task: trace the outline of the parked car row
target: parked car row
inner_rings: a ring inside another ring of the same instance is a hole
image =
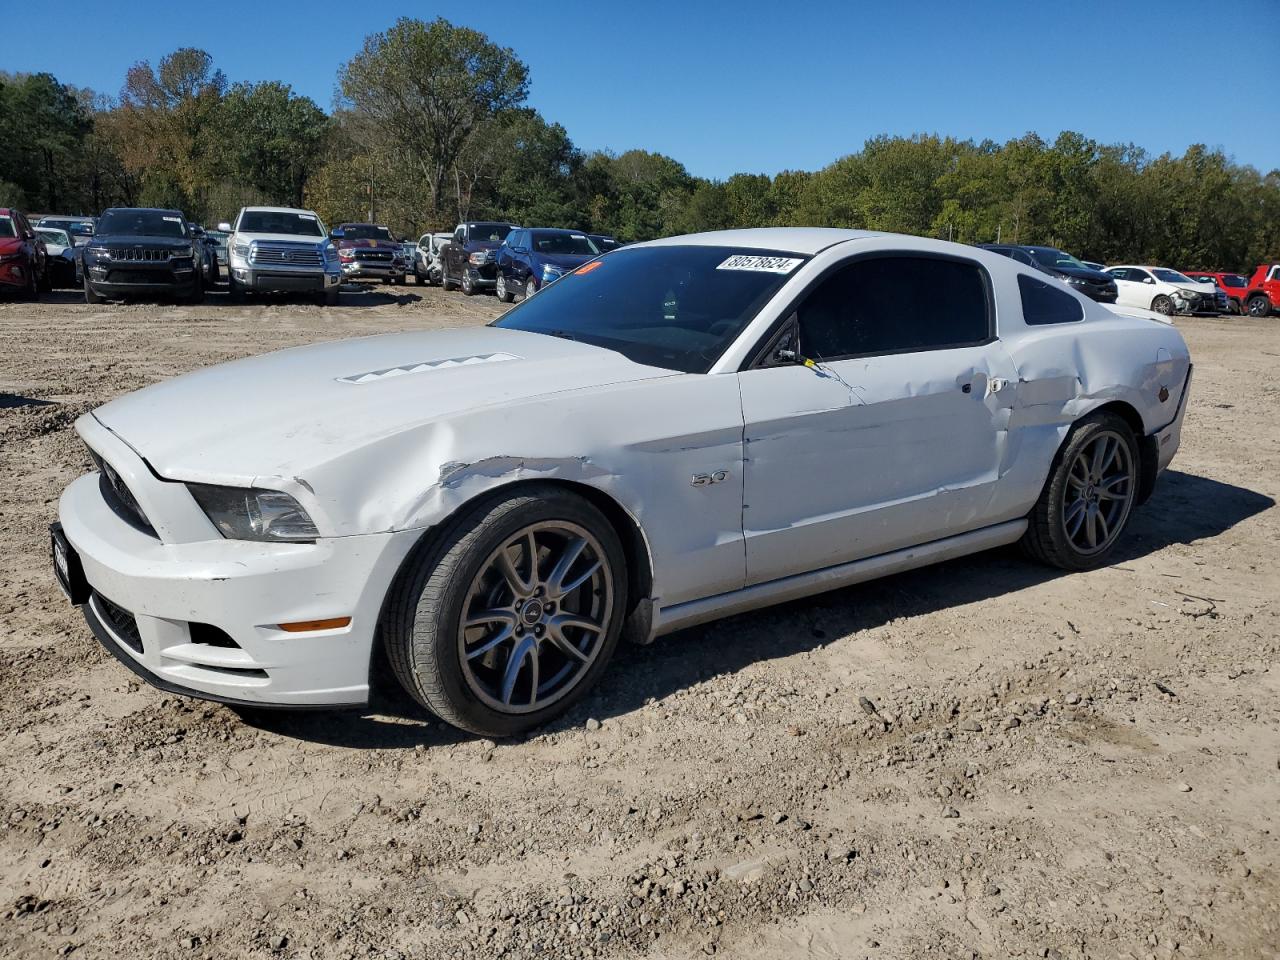
[[[1280,264],[1260,265],[1250,279],[1236,273],[1198,270],[1182,271],[1156,265],[1125,265],[1105,266],[1096,262],[1079,260],[1070,254],[1052,247],[1006,244],[979,244],[983,248],[999,253],[1056,278],[1096,301],[1146,309],[1165,315],[1246,313],[1260,318],[1280,309]]]

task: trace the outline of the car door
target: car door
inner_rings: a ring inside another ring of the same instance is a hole
[[[1117,303],[1128,306],[1145,307],[1149,306],[1149,298],[1146,293],[1146,289],[1139,279],[1134,279],[1135,269],[1126,267],[1108,269],[1107,273],[1115,280],[1117,288]]]
[[[890,551],[983,526],[988,518],[1004,446],[1003,431],[1016,382],[1012,361],[995,336],[993,296],[989,275],[975,260],[903,252],[848,260],[811,286],[777,336],[810,365],[777,359],[775,345],[768,345],[754,368],[739,373],[744,419],[744,529],[749,583],[757,583]]]

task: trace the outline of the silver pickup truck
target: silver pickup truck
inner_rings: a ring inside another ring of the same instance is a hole
[[[320,304],[331,306],[338,304],[341,273],[338,251],[323,223],[314,212],[300,209],[272,207],[246,207],[241,209],[234,224],[221,223],[218,228],[229,233],[227,240],[230,294],[234,300],[252,292],[312,292]]]

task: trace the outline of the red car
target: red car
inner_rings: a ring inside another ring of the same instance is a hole
[[[1235,273],[1194,270],[1183,271],[1185,276],[1197,281],[1213,283],[1226,294],[1228,301],[1228,308],[1231,313],[1240,314],[1244,313],[1246,309],[1247,298],[1246,293],[1249,282],[1244,276]]]
[[[1248,282],[1244,297],[1245,308],[1250,315],[1256,317],[1265,317],[1274,312],[1280,312],[1280,263],[1260,264]]]
[[[15,292],[28,299],[37,299],[39,292],[51,289],[46,247],[43,241],[37,237],[26,217],[19,211],[8,208],[0,208],[0,290]]]

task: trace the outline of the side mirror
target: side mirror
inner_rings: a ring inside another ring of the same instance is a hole
[[[334,241],[343,239],[344,235],[344,230],[336,229],[331,231],[329,235],[329,239]]]
[[[1142,281],[1147,284],[1153,284],[1155,283],[1154,279],[1150,277],[1147,277]]]
[[[220,231],[229,233],[232,232],[232,225],[227,222],[219,222],[217,229]]]

